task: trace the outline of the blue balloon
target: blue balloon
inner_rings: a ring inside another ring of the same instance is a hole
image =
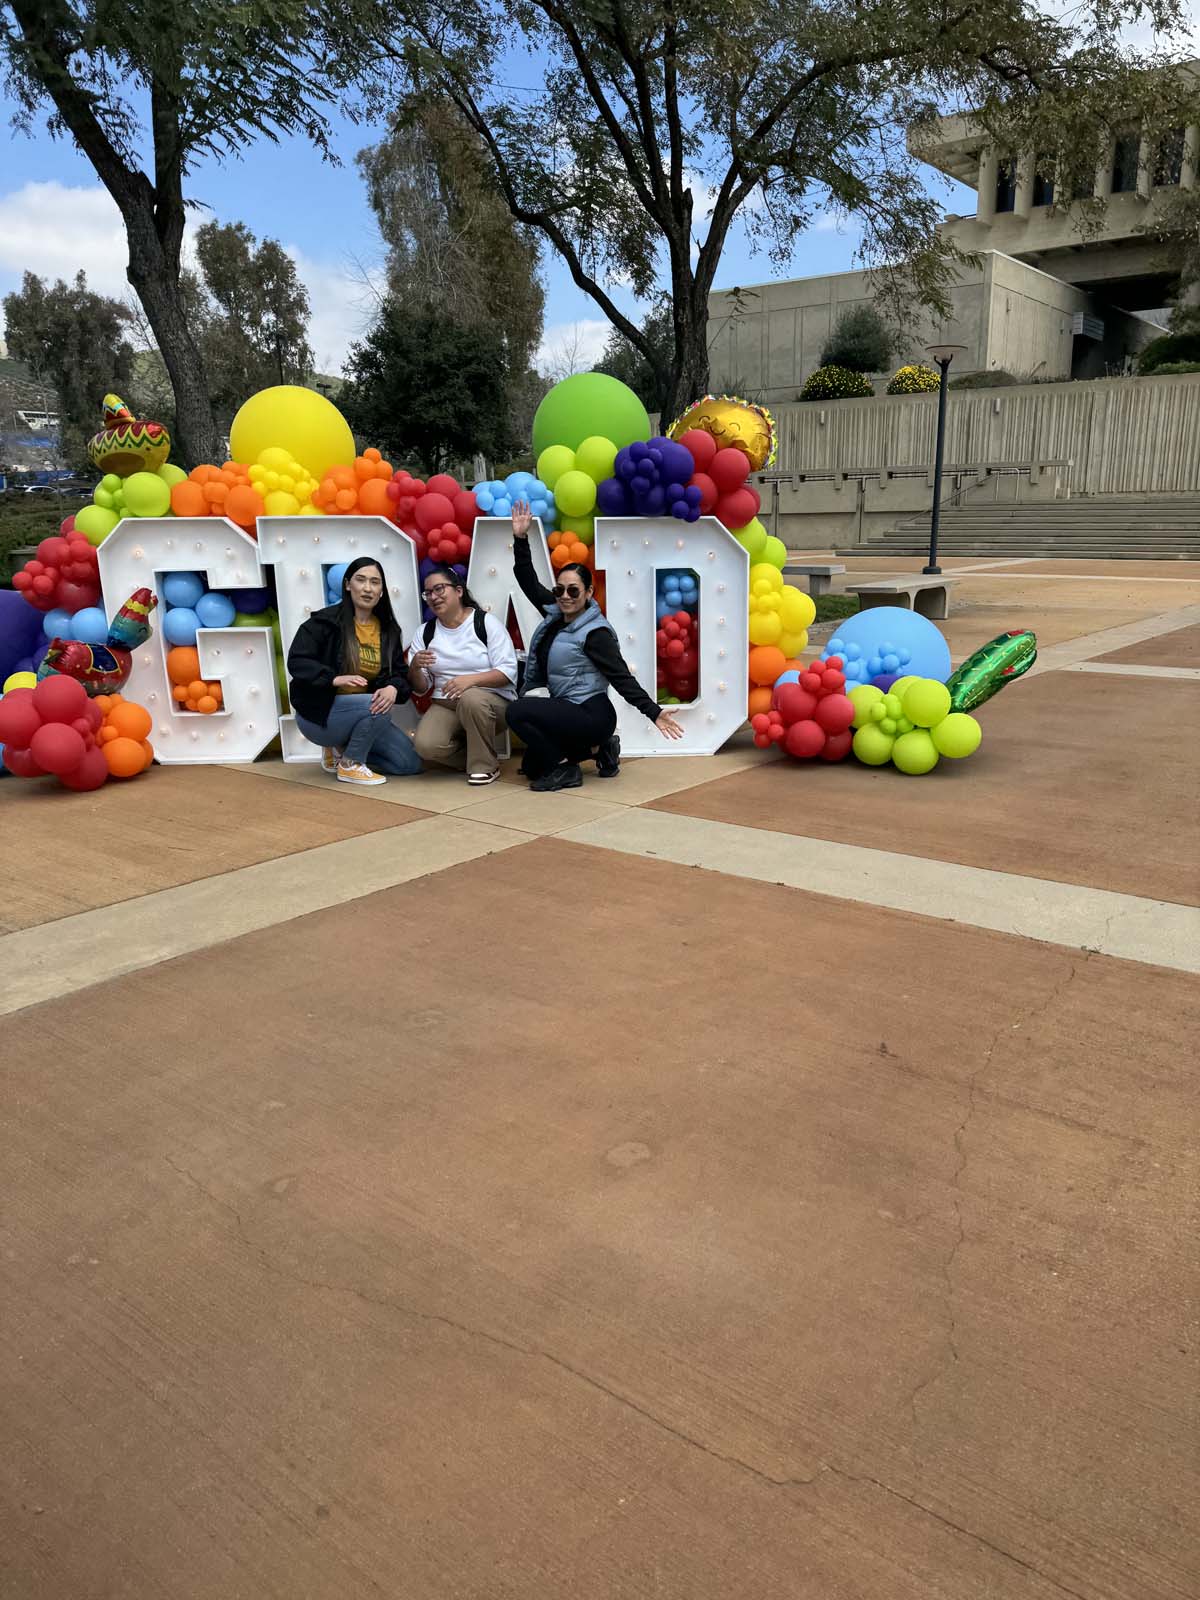
[[[478,508],[481,513],[488,515],[492,513],[494,505],[494,496],[488,487],[481,486],[474,491]]]
[[[511,515],[512,505],[512,498],[505,494],[496,497],[492,510],[493,515],[499,517],[507,517]]]
[[[105,643],[108,637],[109,625],[105,612],[99,607],[89,607],[78,611],[71,619],[72,638],[90,645],[100,645]]]
[[[331,566],[326,573],[326,582],[327,590],[332,596],[334,601],[340,599],[342,586],[349,563],[343,562]]]
[[[943,682],[950,675],[951,663],[948,644],[938,628],[921,614],[896,607],[872,607],[840,622],[836,636],[825,646],[821,659],[836,655],[842,657],[847,680],[851,685],[865,683],[884,672],[901,669],[906,673]],[[884,661],[895,659],[896,667],[885,667]]]
[[[236,611],[233,601],[225,595],[218,592],[207,592],[197,601],[194,609],[202,627],[217,628],[227,627],[232,624]]]
[[[798,683],[800,678],[800,673],[794,669],[790,669],[783,672],[775,681],[774,687],[778,688],[783,685],[793,683]]]
[[[531,486],[538,483],[538,479],[531,473],[525,470],[520,470],[509,474],[505,481],[505,488],[515,495],[522,498],[526,497],[525,491]]]
[[[178,606],[188,608],[193,607],[206,590],[207,586],[202,576],[194,572],[172,572],[163,577],[163,598],[168,607]]]
[[[674,609],[664,598],[659,598],[656,604],[656,615],[659,621],[667,616],[672,614]]]
[[[176,606],[168,610],[163,620],[162,629],[164,637],[170,645],[195,645],[196,635],[200,622],[194,609]]]
[[[45,638],[51,640],[56,637],[64,639],[69,639],[73,638],[71,613],[64,608],[55,608],[44,614],[42,626]]]

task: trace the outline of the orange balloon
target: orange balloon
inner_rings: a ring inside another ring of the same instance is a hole
[[[211,696],[220,701],[222,697],[221,687],[219,682],[213,682],[204,684],[203,692]]]
[[[145,767],[145,752],[141,742],[131,738],[118,736],[104,743],[103,748],[110,774],[117,778],[130,778],[141,773]]]
[[[197,700],[196,709],[199,713],[207,715],[214,713],[219,709],[217,700],[212,695],[204,695]]]
[[[214,508],[222,507],[228,492],[228,487],[218,476],[205,482],[203,486],[203,494],[212,514]]]
[[[205,684],[202,680],[197,679],[187,685],[185,694],[185,698],[190,700],[199,698],[208,691]]]
[[[147,739],[142,742],[142,747],[145,754],[145,768],[147,769],[153,764],[154,758],[154,750],[152,745]]]
[[[785,668],[786,656],[777,646],[768,645],[752,647],[749,652],[749,675],[752,682],[760,686],[772,685]]]
[[[773,690],[769,687],[754,687],[749,690],[747,713],[748,717],[768,713],[772,708]]]
[[[168,676],[172,684],[185,687],[200,677],[200,669],[198,651],[193,647],[176,646],[167,651],[166,662]]]
[[[104,745],[114,740],[119,737],[116,730],[105,724],[96,732],[95,737],[97,744]]]
[[[586,564],[589,552],[588,547],[577,541],[568,544],[571,561]]]
[[[335,466],[324,480],[333,484],[335,491],[341,489],[356,490],[358,482],[358,477],[353,467],[343,466]]]
[[[192,517],[204,515],[207,508],[202,485],[190,479],[185,479],[171,486],[171,508],[177,517]]]
[[[229,518],[240,526],[252,526],[259,515],[264,514],[265,510],[263,499],[256,489],[248,484],[239,484],[229,490],[225,504],[225,513]]]
[[[571,559],[568,548],[560,543],[551,554],[551,563],[554,568],[558,570],[565,566]]]
[[[392,504],[387,494],[387,482],[382,478],[375,476],[360,484],[357,497],[357,508],[360,513],[366,515],[386,516]]]
[[[189,475],[192,480],[202,485],[208,483],[220,475],[217,467],[211,464],[201,464],[192,469]]]
[[[102,713],[106,714],[113,702],[113,697],[104,695],[94,697],[94,704],[100,709]]]
[[[172,696],[175,701],[182,704],[187,702],[188,696],[188,690],[185,686],[175,685],[172,690]]]
[[[149,713],[142,707],[130,701],[114,708],[107,716],[107,725],[115,730],[119,736],[140,742],[147,738],[152,728],[152,720]]]
[[[336,491],[334,499],[334,504],[337,509],[346,513],[350,512],[356,507],[357,495],[355,489],[343,488]]]

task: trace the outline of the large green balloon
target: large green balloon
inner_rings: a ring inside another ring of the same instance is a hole
[[[539,404],[533,423],[533,449],[536,457],[553,445],[564,445],[576,451],[584,440],[597,435],[609,440],[619,449],[636,441],[646,441],[650,436],[650,426],[647,412],[635,393],[626,385],[606,374],[590,372],[576,374],[555,385]]]

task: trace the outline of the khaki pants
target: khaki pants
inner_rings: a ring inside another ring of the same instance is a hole
[[[473,772],[496,773],[501,765],[497,749],[505,729],[507,700],[493,690],[472,686],[455,702],[435,700],[421,717],[414,736],[415,749],[424,761]]]

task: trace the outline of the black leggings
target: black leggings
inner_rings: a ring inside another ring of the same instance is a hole
[[[559,698],[525,697],[509,702],[506,713],[508,725],[526,745],[524,769],[529,778],[541,777],[563,762],[577,763],[588,759],[596,748],[614,733],[616,726],[616,712],[607,694],[600,694],[578,704]]]

